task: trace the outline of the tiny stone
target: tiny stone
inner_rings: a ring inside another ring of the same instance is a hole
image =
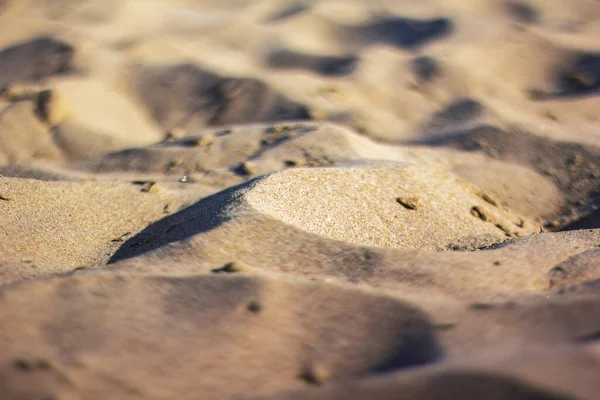
[[[170,161],[167,166],[167,172],[171,171],[182,164],[182,161],[179,159],[175,159],[171,161]]]
[[[303,159],[300,158],[296,159],[290,159],[284,160],[284,162],[285,166],[290,167],[300,167],[306,165],[306,161]]]
[[[35,369],[48,369],[51,367],[50,363],[46,360],[42,358],[18,358],[13,361],[14,368],[24,371]]]
[[[407,209],[411,210],[415,210],[416,209],[421,205],[419,199],[415,197],[409,197],[407,198],[403,197],[399,197],[395,200]]]
[[[254,163],[247,161],[246,162],[242,162],[239,166],[235,168],[235,171],[243,175],[249,176],[252,175],[256,174],[256,167]]]
[[[166,133],[165,138],[166,140],[177,139],[182,138],[184,135],[185,137],[185,130],[184,130],[181,128],[173,128]]]
[[[262,309],[262,308],[259,303],[255,301],[251,301],[247,306],[248,311],[249,311],[256,314],[260,312]]]
[[[561,225],[559,220],[554,220],[550,221],[549,224],[548,224],[550,228],[555,229],[559,228],[560,226]]]
[[[318,385],[330,379],[331,375],[330,371],[324,366],[319,364],[308,364],[304,365],[300,373],[299,377],[305,381],[310,384]]]
[[[481,192],[480,195],[481,198],[488,203],[492,205],[497,207],[497,202],[491,197],[488,194]]]
[[[126,232],[126,233],[122,235],[117,238],[111,240],[113,241],[110,242],[123,242],[127,236],[131,234],[131,232]]]
[[[195,140],[195,145],[199,147],[204,147],[208,146],[214,142],[215,138],[216,138],[214,134],[210,133],[209,133]]]
[[[251,268],[245,264],[238,261],[231,261],[218,268],[212,269],[211,272],[216,273],[234,273],[247,271]]]
[[[13,362],[14,369],[15,368],[24,371],[30,370],[31,366],[27,359],[15,359]]]
[[[62,122],[70,117],[70,110],[67,104],[55,91],[49,90],[42,90],[37,96],[35,103],[35,110],[40,119],[52,127],[58,126]]]
[[[153,181],[149,182],[148,182],[142,187],[141,191],[143,192],[150,193],[154,192],[158,190],[158,186],[157,182]]]
[[[577,166],[578,165],[582,164],[583,160],[582,157],[576,154],[568,158],[567,163],[569,165]]]
[[[479,208],[479,207],[476,206],[472,207],[470,212],[471,214],[472,215],[482,220],[483,221],[487,221],[487,218],[483,211]],[[499,227],[500,229],[502,228],[500,227]]]

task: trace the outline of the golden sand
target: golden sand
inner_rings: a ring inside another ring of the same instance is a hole
[[[0,0],[0,399],[202,399],[598,399],[600,391],[600,196],[600,92],[599,3],[591,0],[469,1],[255,0]]]

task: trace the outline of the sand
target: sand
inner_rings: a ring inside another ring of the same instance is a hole
[[[233,1],[147,0],[0,0],[0,391],[2,399],[424,399],[598,399],[600,369],[600,97],[599,3],[592,1],[441,1],[287,0]]]

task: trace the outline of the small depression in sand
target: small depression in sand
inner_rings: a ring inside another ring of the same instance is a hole
[[[337,168],[293,169],[270,175],[261,180],[244,196],[247,203],[256,211],[308,232],[359,245],[383,247],[445,250],[460,247],[460,242],[468,247],[478,247],[476,243],[487,245],[504,240],[508,237],[520,236],[540,230],[534,224],[499,208],[494,200],[476,188],[444,172],[428,167],[403,165],[399,166],[372,167],[360,165]]]

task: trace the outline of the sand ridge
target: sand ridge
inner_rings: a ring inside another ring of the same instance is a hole
[[[258,211],[307,231],[360,245],[440,250],[448,247],[449,242],[456,237],[456,232],[448,235],[447,231],[460,230],[460,235],[468,236],[489,235],[497,240],[536,230],[535,225],[516,217],[504,216],[496,209],[495,201],[485,194],[460,183],[456,178],[445,176],[434,170],[416,167],[404,167],[384,169],[352,167],[336,169],[291,170],[267,177],[252,188],[246,197],[249,205]]]

